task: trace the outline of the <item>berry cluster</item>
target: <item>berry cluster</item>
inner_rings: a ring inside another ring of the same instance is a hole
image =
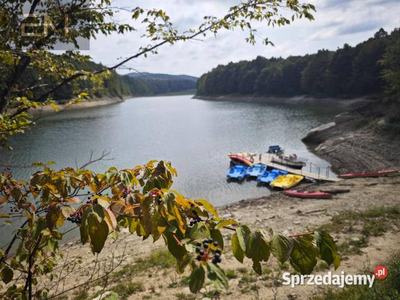
[[[211,244],[215,247],[219,246],[218,245],[218,241],[214,241],[210,238],[211,239],[204,239],[202,243],[200,243],[200,242],[196,244],[196,252],[199,255],[195,258],[199,261],[206,261],[211,258],[212,254],[210,250],[210,244]],[[221,257],[221,251],[220,249],[216,249],[214,254],[212,258],[212,263],[217,264],[222,262]]]
[[[71,214],[67,219],[69,221],[73,223],[81,223],[82,215],[82,210],[78,211],[77,211]]]
[[[16,206],[14,206],[10,208],[11,213],[20,213],[22,209]]]
[[[203,221],[202,220],[199,216],[197,212],[194,209],[192,212],[193,215],[192,219],[194,220],[190,221],[189,225],[192,226],[193,226],[199,222]],[[193,205],[192,206],[193,208]]]
[[[93,197],[97,194],[92,193],[89,191],[87,192],[88,194],[86,203],[89,204],[97,204],[97,199],[93,199]],[[100,193],[97,195],[101,196],[102,194]]]

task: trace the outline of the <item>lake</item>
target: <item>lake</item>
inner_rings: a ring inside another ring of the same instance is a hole
[[[57,161],[55,168],[80,165],[88,161],[92,149],[99,156],[103,150],[111,150],[112,161],[102,161],[92,165],[91,170],[101,172],[112,166],[120,168],[128,168],[144,164],[153,159],[171,161],[178,172],[173,188],[190,198],[205,198],[215,205],[220,205],[235,202],[243,199],[269,195],[269,188],[257,186],[256,181],[234,182],[227,182],[226,174],[229,169],[228,153],[244,151],[263,153],[268,150],[268,146],[277,144],[284,148],[286,154],[294,153],[323,168],[330,166],[327,162],[313,155],[301,141],[307,131],[323,123],[330,122],[337,112],[329,108],[314,108],[309,106],[281,105],[260,103],[207,101],[194,99],[190,96],[162,96],[131,99],[119,104],[95,108],[65,111],[58,115],[43,119],[26,134],[13,137],[11,141],[14,151],[0,151],[0,164],[25,165],[38,161]],[[21,179],[28,179],[34,168],[14,169],[13,174]],[[1,241],[5,237],[0,230]]]

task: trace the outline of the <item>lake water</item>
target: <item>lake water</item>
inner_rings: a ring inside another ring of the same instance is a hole
[[[26,134],[13,137],[11,144],[15,150],[0,152],[0,164],[25,165],[38,161],[57,161],[55,168],[70,166],[81,165],[87,161],[92,150],[98,155],[104,150],[111,150],[112,161],[101,161],[90,168],[95,171],[103,171],[112,166],[127,168],[144,164],[153,159],[171,161],[178,172],[173,188],[191,198],[204,198],[216,205],[231,203],[242,199],[269,195],[269,190],[265,187],[258,187],[255,181],[246,181],[242,183],[227,182],[226,174],[229,169],[228,152],[247,151],[257,153],[266,152],[269,145],[277,144],[284,148],[287,154],[295,153],[300,157],[304,157],[314,164],[324,168],[330,165],[309,152],[301,140],[307,131],[323,123],[330,122],[337,112],[329,108],[325,109],[299,106],[241,102],[217,102],[192,99],[190,95],[161,97],[135,98],[122,103],[103,107],[66,111],[57,116],[49,117],[42,120]],[[14,169],[13,174],[22,179],[27,179],[36,169]],[[4,237],[0,228],[0,238]]]

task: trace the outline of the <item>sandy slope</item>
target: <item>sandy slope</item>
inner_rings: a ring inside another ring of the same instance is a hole
[[[273,192],[271,196],[255,199],[244,200],[238,203],[220,208],[220,213],[227,218],[233,218],[253,228],[272,229],[277,232],[287,235],[305,232],[322,224],[330,222],[332,216],[339,211],[349,210],[363,211],[377,205],[391,205],[400,203],[400,177],[358,179],[343,181],[336,183],[322,184],[318,186],[306,185],[302,188],[311,189],[351,189],[349,193],[337,195],[331,200],[306,200],[289,198],[278,192]],[[239,274],[238,269],[244,266],[250,271],[252,265],[248,259],[243,266],[233,258],[229,250],[223,256],[222,266],[226,269],[234,269],[239,278],[230,280],[230,287],[229,291],[220,295],[221,299],[273,299],[276,292],[277,299],[306,299],[310,296],[319,292],[323,287],[274,287],[281,277],[281,272],[274,258],[262,266],[273,270],[269,275],[261,277]],[[78,267],[79,271],[66,278],[64,288],[68,288],[84,282],[92,273],[95,268],[110,269],[110,263],[114,252],[114,264],[118,261],[115,257],[122,255],[125,249],[125,260],[121,266],[134,263],[139,256],[145,258],[152,250],[163,245],[162,241],[152,244],[150,240],[143,242],[138,238],[127,233],[123,233],[117,242],[108,241],[106,247],[98,257],[97,262],[87,245],[83,246],[78,243],[70,243],[64,246],[68,252],[67,265],[73,265],[74,257],[81,256],[84,263]],[[372,270],[387,259],[394,252],[400,250],[400,228],[395,226],[383,236],[371,238],[367,247],[362,249],[363,254],[344,258],[341,266],[337,272],[358,273],[362,274],[366,268]],[[144,291],[133,294],[128,299],[141,299],[145,297],[157,300],[162,292],[162,299],[178,299],[177,293],[190,294],[188,287],[177,284],[182,278],[172,269],[166,269],[150,268],[133,277],[124,278],[124,282],[141,282],[144,287]],[[359,236],[349,233],[341,233],[333,236],[339,243]],[[90,288],[91,293],[102,289],[100,286]],[[213,287],[207,286],[202,292],[212,291]],[[244,278],[250,279],[250,283],[243,283]],[[203,296],[198,294],[197,298],[202,300]],[[326,274],[326,269],[318,274]],[[231,232],[227,231],[228,240]]]

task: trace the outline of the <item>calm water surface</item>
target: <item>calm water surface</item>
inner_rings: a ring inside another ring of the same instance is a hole
[[[321,167],[328,167],[328,163],[309,152],[301,140],[307,131],[323,123],[329,122],[337,112],[330,109],[320,109],[289,105],[275,105],[259,103],[235,102],[216,102],[191,99],[191,96],[170,96],[164,97],[134,98],[123,103],[104,107],[67,111],[57,116],[44,119],[27,134],[14,137],[11,142],[14,152],[0,152],[0,164],[26,165],[36,161],[57,161],[56,168],[75,166],[75,160],[80,165],[87,161],[92,150],[99,154],[104,150],[111,150],[114,161],[102,161],[92,166],[93,171],[103,171],[112,166],[127,168],[147,163],[151,159],[170,160],[179,173],[175,181],[174,188],[190,198],[204,197],[216,205],[231,203],[247,198],[268,195],[270,191],[264,187],[258,187],[255,181],[246,181],[240,184],[225,181],[229,165],[228,152],[248,151],[258,153],[267,151],[269,145],[278,144],[282,146],[287,154],[294,153]],[[27,179],[35,169],[19,169],[12,172],[20,178]],[[4,230],[0,229],[0,238],[4,238]]]

